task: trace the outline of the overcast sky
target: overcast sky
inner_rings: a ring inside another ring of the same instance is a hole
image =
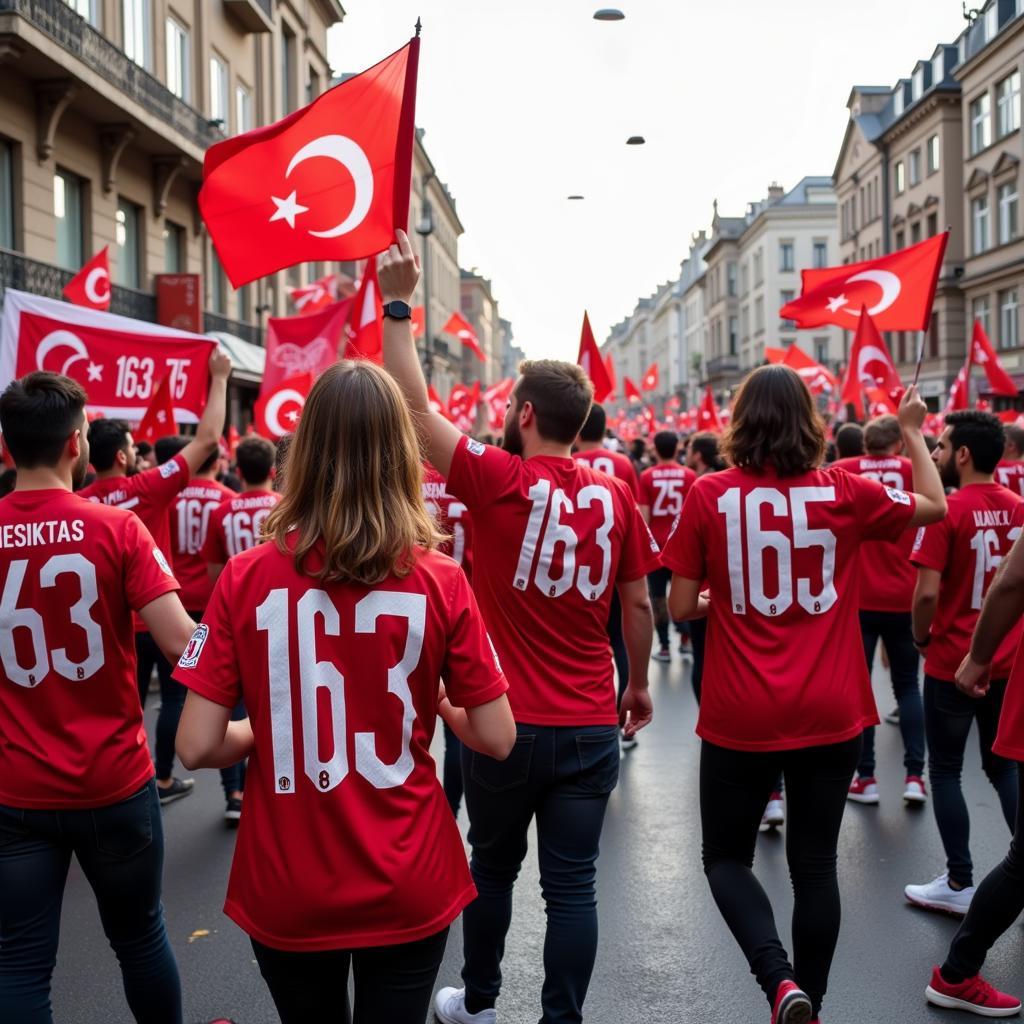
[[[952,42],[964,26],[960,0],[734,0],[621,0],[626,20],[612,24],[593,21],[597,0],[344,0],[346,19],[330,33],[330,59],[336,70],[361,71],[405,43],[419,14],[423,21],[417,121],[439,175],[450,187],[466,230],[459,243],[460,264],[491,277],[502,315],[512,321],[516,341],[529,355],[575,359],[583,308],[588,308],[598,341],[660,283],[676,276],[693,232],[709,226],[715,197],[723,215],[742,215],[748,202],[762,198],[773,179],[789,188],[805,175],[832,173],[847,120],[846,102],[853,83],[892,85],[940,42]],[[647,138],[643,148],[624,145],[632,133]],[[573,192],[585,195],[583,203],[566,201]]]

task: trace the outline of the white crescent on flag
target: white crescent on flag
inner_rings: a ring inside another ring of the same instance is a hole
[[[300,392],[293,388],[284,388],[269,398],[266,404],[264,416],[268,427],[275,430],[282,436],[294,432],[298,417],[289,413],[290,422],[286,425],[281,423],[281,414],[285,404],[290,402],[297,405],[300,412],[304,406],[305,398]]]
[[[897,301],[902,289],[902,283],[897,275],[889,271],[877,269],[868,269],[853,275],[846,280],[847,285],[862,281],[874,282],[881,290],[881,298],[878,304],[867,310],[869,315],[875,316],[891,307]],[[844,312],[855,318],[859,318],[860,309],[844,308]]]
[[[87,276],[84,283],[84,291],[88,299],[95,304],[102,305],[110,299],[110,280],[108,271],[102,267],[94,267]],[[102,292],[98,289],[100,284],[104,286]]]

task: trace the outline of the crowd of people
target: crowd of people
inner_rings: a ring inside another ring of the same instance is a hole
[[[938,438],[922,434],[927,408],[911,386],[894,414],[828,432],[802,379],[783,364],[755,369],[738,389],[725,435],[661,432],[626,449],[612,433],[580,366],[546,359],[522,364],[498,445],[469,438],[431,408],[408,316],[420,268],[403,233],[377,263],[384,310],[384,365],[340,361],[318,377],[287,445],[245,436],[233,454],[222,450],[228,359],[212,355],[208,402],[194,434],[136,446],[127,422],[86,419],[87,393],[71,378],[38,371],[11,383],[0,397],[0,427],[14,463],[0,506],[0,1018],[13,1024],[49,1024],[63,890],[73,856],[90,883],[137,1022],[181,1024],[182,989],[162,910],[163,807],[190,795],[193,782],[174,770],[219,769],[228,825],[239,826],[224,912],[245,931],[281,1020],[405,1024],[496,1024],[515,885],[534,824],[546,921],[540,999],[543,1024],[581,1022],[598,945],[596,866],[604,816],[621,764],[655,714],[648,679],[652,663],[686,665],[699,706],[701,851],[711,894],[765,996],[772,1024],[819,1024],[840,927],[837,845],[847,805],[876,806],[894,790],[911,809],[931,802],[947,864],[932,882],[906,884],[908,902],[964,919],[925,991],[930,1003],[993,1017],[1017,1014],[1022,1005],[980,976],[986,954],[1024,907],[1024,692],[1019,648],[1024,610],[1024,432],[981,410],[950,413]],[[1013,836],[1007,857],[976,886],[961,779],[970,726],[977,722],[982,764]],[[789,952],[752,864],[759,830],[785,827],[794,901]],[[890,675],[904,752],[903,782],[876,778],[872,666],[880,656]],[[462,986],[434,989],[451,928],[461,918]],[[142,715],[155,676],[160,702],[151,752]],[[430,751],[439,718],[446,738],[441,778]],[[469,862],[456,815],[466,805]]]

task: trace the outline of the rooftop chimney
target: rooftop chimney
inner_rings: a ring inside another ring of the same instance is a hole
[[[768,186],[768,201],[771,203],[775,203],[782,199],[785,194],[784,188],[777,182],[774,182]]]

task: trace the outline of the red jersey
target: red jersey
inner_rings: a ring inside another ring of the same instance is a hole
[[[665,546],[677,516],[681,511],[686,494],[697,478],[694,470],[674,463],[651,466],[642,472],[639,479],[639,504],[650,509],[649,525],[653,536],[661,549]]]
[[[225,501],[236,496],[235,492],[215,480],[193,480],[181,491],[171,508],[171,554],[175,575],[181,586],[180,598],[186,610],[198,612],[205,608],[213,589],[213,583],[207,570],[207,562],[202,553],[211,513]]]
[[[711,596],[703,690],[697,729],[699,736],[719,746],[740,750],[782,750],[837,743],[853,738],[878,719],[863,650],[858,614],[858,555],[864,540],[897,540],[914,513],[914,495],[850,473],[815,470],[794,477],[732,469],[700,477],[691,490],[661,559],[674,573],[691,580],[708,580]]]
[[[425,463],[423,469],[422,495],[425,503],[442,531],[450,535],[450,539],[441,546],[440,551],[456,560],[471,579],[471,551],[472,523],[465,504],[448,493],[444,477],[430,463]]]
[[[1024,496],[1024,460],[1004,460],[999,463],[995,472],[995,478],[998,483],[1012,491],[1015,495]]]
[[[995,754],[1016,761],[1024,762],[1024,638],[1018,646],[1007,685],[999,721],[997,736],[992,748]]]
[[[997,483],[967,485],[948,497],[948,513],[943,520],[918,531],[912,554],[913,564],[941,572],[938,606],[930,630],[931,641],[926,652],[924,672],[940,680],[954,681],[956,672],[967,653],[984,598],[999,565],[1024,526],[1024,500]],[[1008,678],[1016,648],[1021,636],[1021,623],[1017,623],[1000,648],[992,663],[992,679]]]
[[[223,565],[231,557],[249,549],[260,543],[263,522],[281,498],[280,494],[271,491],[255,490],[232,496],[212,512],[201,554],[205,562]]]
[[[419,553],[414,570],[403,578],[391,577],[376,586],[321,582],[296,571],[293,558],[268,542],[229,560],[218,581],[204,617],[180,661],[174,677],[204,697],[230,708],[243,698],[256,737],[246,780],[245,802],[224,911],[250,935],[273,948],[300,951],[391,945],[426,938],[448,925],[475,896],[460,833],[447,805],[429,749],[437,720],[438,679],[443,679],[449,699],[455,706],[474,707],[498,698],[507,688],[466,578],[452,560],[437,553]]]
[[[447,487],[466,504],[474,518],[474,589],[510,684],[509,699],[517,721],[541,725],[615,725],[619,719],[607,629],[613,586],[641,578],[657,567],[657,548],[626,485],[578,460],[545,456],[523,459],[464,436],[454,454]]]
[[[573,457],[586,463],[596,470],[620,480],[626,484],[629,488],[634,500],[639,500],[639,490],[637,473],[628,457],[618,452],[601,448],[593,450],[575,452]]]
[[[895,543],[886,541],[867,541],[861,545],[859,554],[860,576],[860,610],[909,613],[912,607],[916,575],[910,556],[916,532],[909,528]],[[899,456],[859,456],[838,460],[832,464],[831,469],[840,469],[874,480],[894,489],[909,491],[913,484],[912,464],[909,459]]]
[[[164,557],[141,521],[129,512],[94,504],[62,489],[11,492],[0,504],[0,573],[4,582],[0,606],[0,803],[17,807],[48,809],[85,809],[112,804],[135,792],[154,775],[137,690],[132,612],[179,588]]]

